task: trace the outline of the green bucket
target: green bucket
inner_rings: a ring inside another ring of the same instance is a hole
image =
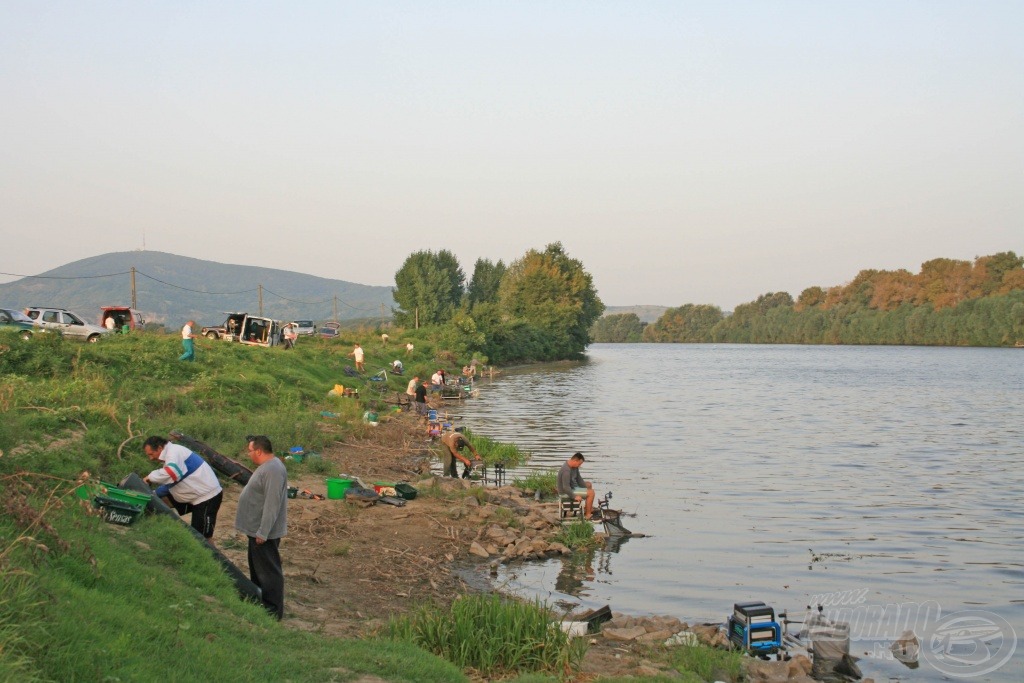
[[[349,479],[331,478],[326,478],[327,496],[328,499],[343,499],[347,490],[351,487],[353,481]]]

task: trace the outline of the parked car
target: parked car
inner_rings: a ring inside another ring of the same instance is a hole
[[[129,330],[138,330],[143,328],[145,321],[138,311],[129,307],[119,306],[103,306],[101,310],[99,321],[100,326],[108,329],[106,323],[107,319],[113,319],[113,330],[123,332]]]
[[[243,344],[263,346],[267,347],[276,345],[282,341],[281,333],[283,326],[281,322],[267,317],[246,315],[241,325],[238,341]]]
[[[94,343],[98,341],[103,335],[109,334],[109,330],[98,326],[87,323],[79,316],[69,310],[61,308],[39,307],[29,307],[25,313],[44,330],[54,331],[66,336]]]
[[[36,325],[33,320],[17,309],[5,308],[0,309],[0,329],[17,331],[18,335],[23,339],[27,340],[31,338],[34,332],[39,329]]]
[[[297,320],[292,323],[295,327],[296,334],[300,336],[313,336],[316,332],[316,326],[312,320]]]
[[[340,324],[336,322],[326,322],[321,325],[316,334],[324,338],[334,338],[340,335]]]
[[[243,312],[229,312],[225,321],[222,325],[206,327],[201,327],[201,335],[210,339],[224,339],[230,341],[238,341],[240,332],[247,314]]]

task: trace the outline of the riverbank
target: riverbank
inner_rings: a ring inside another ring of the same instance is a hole
[[[287,580],[284,627],[343,638],[372,637],[392,617],[404,615],[423,602],[446,606],[463,594],[487,589],[489,565],[508,558],[513,547],[519,546],[521,555],[550,556],[569,551],[550,540],[560,527],[555,502],[540,502],[511,486],[486,486],[430,474],[431,462],[437,458],[420,420],[404,412],[324,450],[321,455],[327,474],[297,470],[290,483],[313,494],[326,493],[324,476],[353,475],[367,482],[409,481],[419,492],[406,506],[367,505],[349,500],[320,500],[299,497],[289,502],[289,533],[280,546]],[[628,676],[648,677],[673,674],[658,646],[673,634],[689,629],[694,633],[694,642],[718,645],[724,644],[716,626],[689,626],[671,616],[638,618],[619,615],[598,634],[590,637],[590,645],[577,679],[581,681]],[[246,567],[245,544],[228,524],[220,524],[213,541],[240,567]],[[774,680],[808,680],[809,663],[781,664]],[[241,486],[227,487],[220,519],[232,520]]]

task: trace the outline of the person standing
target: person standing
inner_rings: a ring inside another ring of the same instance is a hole
[[[236,529],[248,537],[248,562],[251,581],[261,588],[263,605],[271,615],[280,621],[284,614],[284,576],[279,547],[281,538],[287,533],[287,471],[284,464],[274,455],[271,442],[267,436],[249,436],[248,455],[257,468],[239,496],[235,525]]]
[[[461,449],[467,448],[474,454],[476,461],[482,458],[469,441],[461,433],[453,431],[445,433],[440,439],[448,454],[442,457],[443,476],[458,477],[456,460],[462,461],[465,466],[462,478],[468,478],[472,465],[471,461],[460,453]]]
[[[409,341],[406,345],[406,355],[411,355],[413,351],[414,347],[413,343]]]
[[[416,401],[416,391],[419,380],[419,376],[414,376],[409,382],[407,386],[406,395],[408,396],[409,404],[409,410],[418,412],[415,405]]]
[[[358,372],[364,372],[364,351],[358,343],[356,343],[352,352],[346,355],[354,357],[355,367]]]
[[[293,348],[297,340],[298,334],[294,323],[290,323],[284,327],[283,333],[284,345],[284,349],[289,349]]]
[[[196,323],[190,319],[183,327],[181,332],[182,336],[182,343],[184,352],[179,358],[180,361],[195,361],[194,342],[195,336],[193,329]]]
[[[576,452],[561,467],[557,476],[557,490],[560,496],[571,498],[577,501],[585,500],[584,519],[592,519],[592,511],[595,494],[593,490],[591,482],[583,480],[579,469],[585,458],[581,452]]]
[[[114,333],[116,322],[113,315],[108,315],[104,321],[104,327],[109,331]]]
[[[414,378],[417,382],[415,389],[415,406],[417,415],[426,415],[427,411],[426,402],[427,389],[424,383],[418,382],[418,378]]]
[[[381,334],[382,347],[386,348],[389,340],[389,336],[386,332]]]
[[[151,472],[143,479],[146,483],[157,485],[155,495],[168,501],[180,515],[191,514],[191,527],[208,539],[213,536],[218,513],[223,497],[222,488],[214,470],[200,456],[182,445],[171,443],[159,436],[151,436],[143,443],[143,451],[151,461],[161,461],[162,467]]]

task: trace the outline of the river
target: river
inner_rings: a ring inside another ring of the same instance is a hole
[[[597,344],[590,347],[586,362],[516,368],[480,385],[480,397],[451,407],[473,431],[516,444],[533,454],[527,468],[553,469],[578,449],[588,458],[581,471],[599,493],[613,492],[612,506],[627,513],[624,526],[647,535],[587,556],[508,566],[497,578],[504,589],[557,604],[641,614],[669,614],[691,622],[724,622],[736,601],[761,600],[799,620],[809,604],[823,604],[825,614],[850,621],[862,670],[876,679],[1024,681],[1024,604],[1024,428],[1024,350],[905,347]],[[922,639],[920,668],[911,669],[892,658],[887,644],[911,627]]]

